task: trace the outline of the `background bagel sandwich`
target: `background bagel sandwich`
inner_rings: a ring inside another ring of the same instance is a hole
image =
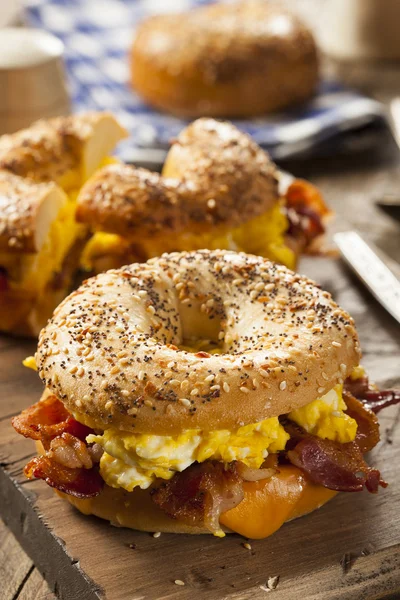
[[[144,99],[157,108],[183,117],[248,117],[273,112],[308,100],[315,92],[319,77],[317,48],[311,32],[297,17],[281,7],[266,0],[246,0],[232,3],[218,3],[192,10],[182,14],[154,16],[144,21],[136,32],[131,57],[132,83],[135,89]]]
[[[284,522],[318,508],[338,492],[376,491],[386,485],[378,470],[368,466],[362,456],[379,442],[378,409],[400,400],[398,392],[379,392],[370,384],[359,364],[360,350],[352,318],[311,281],[263,258],[229,251],[205,251],[174,253],[105,273],[88,280],[59,306],[40,337],[34,362],[46,389],[42,399],[12,420],[17,432],[37,441],[39,455],[25,466],[26,476],[45,480],[83,513],[94,514],[117,524],[142,530],[222,535],[232,531],[251,538],[263,538],[275,532]]]
[[[284,192],[280,191],[278,170],[265,152],[247,135],[241,132],[233,124],[210,119],[198,119],[182,131],[171,147],[161,174],[121,164],[108,166],[98,171],[83,188],[78,198],[77,219],[97,230],[84,251],[83,265],[87,270],[97,272],[160,255],[164,252],[201,249],[228,249],[258,254],[294,268],[301,252],[316,252],[320,249],[326,221],[330,213],[317,189],[306,181],[296,180]]]
[[[57,305],[70,290],[73,277],[79,265],[80,256],[88,236],[88,226],[77,223],[75,218],[76,200],[79,189],[96,168],[107,163],[109,154],[115,145],[126,133],[109,113],[87,113],[85,114],[38,121],[28,129],[0,137],[0,330],[22,335],[37,335]]]

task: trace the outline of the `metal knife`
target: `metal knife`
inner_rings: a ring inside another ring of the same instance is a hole
[[[400,281],[381,259],[370,245],[366,243],[360,235],[354,231],[348,231],[335,234],[334,239],[345,261],[352,269],[373,295],[388,312],[400,323]]]

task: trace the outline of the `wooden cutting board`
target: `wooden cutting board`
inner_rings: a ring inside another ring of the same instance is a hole
[[[393,407],[380,414],[382,439],[369,460],[381,469],[390,486],[376,495],[365,493],[341,494],[317,512],[287,524],[278,532],[266,540],[250,542],[252,549],[245,549],[241,536],[231,535],[222,540],[209,536],[162,535],[157,539],[148,534],[112,527],[97,519],[82,516],[56,496],[43,482],[26,480],[20,471],[34,451],[33,443],[15,434],[10,424],[10,417],[28,404],[35,402],[42,391],[36,373],[22,367],[21,360],[34,349],[34,344],[3,337],[0,342],[1,377],[0,434],[0,503],[2,516],[45,577],[63,599],[80,599],[108,598],[114,600],[129,600],[170,598],[243,599],[263,598],[272,591],[276,599],[320,598],[325,600],[336,598],[400,598],[400,407]],[[384,386],[399,383],[400,329],[354,281],[340,261],[329,259],[304,261],[302,270],[311,275],[332,293],[355,316],[364,349],[364,363],[373,378]],[[180,580],[186,584],[178,586],[174,580]]]
[[[195,599],[230,600],[262,599],[271,592],[276,599],[351,600],[400,598],[400,407],[388,408],[380,414],[382,442],[371,454],[370,461],[380,469],[391,486],[375,495],[366,493],[341,494],[320,510],[286,525],[269,539],[251,542],[251,550],[243,546],[244,539],[232,534],[221,540],[210,536],[162,535],[155,539],[151,535],[113,527],[95,518],[83,517],[60,499],[43,482],[25,480],[21,470],[34,452],[33,443],[15,434],[10,424],[10,417],[39,399],[42,388],[36,373],[22,367],[21,360],[35,350],[35,343],[2,337],[0,341],[0,513],[50,585],[65,600],[104,598],[115,600]],[[307,163],[292,164],[288,167],[319,185],[329,203],[337,212],[336,229],[341,230],[354,226],[400,262],[399,224],[375,208],[373,200],[389,189],[400,189],[399,155],[387,138],[376,149],[352,158],[317,158]],[[400,385],[400,327],[357,282],[340,260],[330,259],[307,259],[302,262],[299,270],[314,278],[336,298],[355,318],[360,335],[364,356],[363,363],[373,379],[383,387]],[[184,586],[176,585],[175,580],[184,581]]]

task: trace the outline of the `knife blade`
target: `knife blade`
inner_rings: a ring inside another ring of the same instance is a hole
[[[338,247],[345,261],[352,269],[372,294],[389,313],[400,323],[400,281],[381,259],[370,245],[355,231],[339,232],[334,235],[334,240]]]

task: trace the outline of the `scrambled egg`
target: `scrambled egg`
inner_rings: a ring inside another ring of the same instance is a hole
[[[360,379],[366,376],[366,372],[364,368],[360,365],[356,366],[358,367],[354,367],[350,375],[350,379],[354,381],[355,380]]]
[[[141,246],[146,256],[150,257],[159,256],[164,252],[175,251],[188,251],[201,248],[214,249],[226,249],[247,252],[265,257],[283,264],[290,268],[295,268],[296,262],[296,257],[294,253],[285,243],[284,237],[288,227],[288,221],[281,208],[281,202],[276,205],[264,214],[253,219],[236,228],[226,231],[220,230],[216,232],[199,235],[184,233],[178,236],[172,236],[162,240],[140,241]],[[120,253],[120,245],[125,243],[118,235],[103,232],[96,232],[86,247],[83,260],[83,266],[88,270],[92,270],[96,259],[106,254]]]
[[[0,257],[0,263],[6,268],[9,275],[11,288],[39,292],[43,289],[54,274],[60,271],[65,257],[77,238],[83,236],[86,228],[75,221],[76,196],[77,192],[71,192],[67,202],[61,208],[57,217],[50,226],[49,233],[45,242],[38,253],[26,254],[6,254]]]
[[[37,371],[38,370],[35,358],[34,356],[29,356],[23,360],[22,363],[24,367],[29,368],[35,371]]]
[[[241,427],[235,432],[224,430],[205,432],[198,430],[187,430],[176,436],[161,436],[142,434],[135,434],[108,429],[101,435],[88,435],[87,442],[100,444],[104,450],[100,465],[100,471],[103,478],[109,486],[131,491],[138,486],[143,489],[148,488],[156,478],[170,479],[176,471],[182,471],[196,461],[202,462],[208,459],[215,459],[224,462],[239,460],[250,467],[259,468],[269,453],[275,453],[284,449],[289,437],[276,416],[257,423]],[[314,401],[305,406],[290,413],[289,417],[309,432],[322,438],[326,438],[342,442],[352,441],[356,436],[357,422],[343,412],[346,408],[342,395],[342,386],[338,385],[321,398]]]
[[[342,396],[343,385],[337,385],[321,398],[289,413],[289,419],[301,426],[308,432],[321,438],[328,439],[342,443],[353,441],[355,439],[357,428],[357,422],[353,419],[344,413],[347,408]]]
[[[208,459],[215,459],[224,462],[239,460],[252,468],[259,468],[269,453],[283,450],[289,437],[276,416],[261,422],[240,427],[236,432],[224,430],[205,432],[198,430],[188,430],[176,436],[163,436],[125,433],[111,429],[106,430],[103,435],[88,435],[87,442],[100,444],[105,451],[100,462],[100,471],[107,484],[113,487],[122,487],[129,491],[138,486],[144,489],[148,488],[155,478],[170,479],[176,471],[183,471],[195,461],[202,462]]]

